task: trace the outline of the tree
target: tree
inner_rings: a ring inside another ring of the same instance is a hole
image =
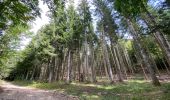
[[[106,35],[104,36],[110,36],[108,37],[111,43],[111,47],[112,57],[114,58],[113,62],[115,62],[115,65],[114,66],[116,70],[117,75],[118,73],[118,78],[121,83],[123,81],[122,72],[124,70],[122,70],[124,66],[123,65],[124,61],[123,63],[121,56],[123,55],[119,55],[119,53],[116,48],[117,48],[118,44],[119,46],[118,42],[118,38],[119,38],[118,34],[116,34],[116,30],[118,29],[117,25],[116,25],[114,20],[110,9],[107,5],[108,5],[108,2],[106,1],[101,0],[97,0],[93,2],[95,3],[97,8],[96,11],[98,11],[99,18],[100,16],[101,18],[100,22],[102,23],[104,29],[103,31]],[[112,69],[113,68],[109,68],[110,72]],[[110,74],[111,76],[112,71]]]
[[[84,67],[81,73],[85,74],[85,78],[87,78],[86,80],[90,82],[95,82],[94,78],[92,78],[94,74],[92,66],[89,65],[89,53],[92,51],[90,51],[89,47],[94,44],[90,44],[93,43],[95,35],[94,34],[93,30],[92,21],[90,9],[89,5],[87,0],[81,0],[79,5],[78,10],[80,18],[82,25],[82,30],[84,38],[83,39],[83,44],[84,46],[82,47],[84,50],[83,49]]]
[[[122,0],[117,0],[114,2],[114,6],[116,10],[122,14],[122,15],[127,17],[130,18],[138,16],[142,16],[143,13],[146,17],[143,19],[148,19],[149,22],[148,25],[151,29],[151,27],[156,27],[157,25],[157,21],[156,23],[155,19],[152,14],[148,11],[147,6],[148,8],[147,1],[149,0],[127,0],[123,2],[120,1]],[[161,29],[157,28],[154,28],[154,32],[152,33],[155,38],[155,39],[159,45],[161,47],[162,51],[166,57],[168,64],[170,61],[170,51],[169,46],[170,46],[168,41],[166,39],[164,35],[164,34]]]
[[[15,26],[17,24],[27,25],[27,21],[28,22],[32,20],[36,18],[35,17],[40,15],[38,4],[38,0],[29,1],[27,0],[17,1],[19,0],[14,1],[8,0],[4,0],[0,2],[0,20],[1,18],[0,25],[0,29],[3,29],[4,30],[11,26]]]

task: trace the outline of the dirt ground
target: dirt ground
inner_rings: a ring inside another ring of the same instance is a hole
[[[54,91],[44,90],[36,89],[25,87],[17,86],[7,82],[3,83],[0,87],[0,100],[80,100],[76,97],[67,95],[68,94],[61,93]]]

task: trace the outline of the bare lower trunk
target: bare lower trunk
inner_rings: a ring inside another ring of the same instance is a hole
[[[71,78],[72,64],[72,60],[71,62],[72,58],[72,54],[73,55],[70,49],[68,52],[68,59],[67,72],[67,78],[66,82],[69,83],[71,82]]]
[[[31,80],[33,80],[35,73],[36,67],[35,65],[30,79]]]
[[[27,74],[25,79],[28,80],[29,72],[28,70],[27,73]]]
[[[94,51],[92,46],[91,48],[91,65],[90,63],[91,70],[91,74],[90,78],[91,76],[91,81],[92,83],[96,82],[96,78],[95,69],[96,63],[94,57]]]
[[[150,57],[148,52],[146,48],[145,50],[145,46],[143,46],[140,40],[139,34],[137,33],[135,27],[130,19],[127,19],[127,23],[128,23],[130,29],[134,39],[137,44],[138,48],[139,48],[140,52],[143,62],[144,65],[148,68],[152,79],[153,85],[158,86],[160,86],[159,80],[157,79],[154,69],[155,66],[153,64],[151,59],[150,61]]]
[[[48,65],[49,69],[49,71],[48,82],[51,83],[52,82],[53,72],[53,66],[51,65],[52,61],[52,58],[51,58]]]
[[[108,69],[108,75],[111,82],[112,84],[114,81],[113,72],[112,71],[111,64],[109,58],[108,51],[106,46],[107,44],[105,39],[104,38],[104,34],[102,34],[102,47],[104,55],[104,59],[107,65]]]
[[[159,45],[164,54],[164,56],[165,56],[167,61],[170,67],[170,44],[169,43],[165,37],[163,33],[159,28],[156,28],[154,29],[155,33],[153,33],[153,35],[155,38],[155,39]],[[143,3],[143,7],[145,11],[147,16],[143,15],[142,18],[143,16],[145,20],[146,19],[155,26],[157,25],[155,19],[147,9]],[[147,21],[148,26],[151,27],[151,26]]]
[[[62,66],[61,64],[62,68],[61,75],[61,80],[64,80],[64,76],[66,64],[66,59],[68,54],[66,53],[68,53],[67,50],[64,50],[64,59],[62,61]]]
[[[126,48],[124,48],[124,50],[125,60],[126,60],[129,71],[131,74],[134,74],[134,71],[133,66],[130,59],[129,55]]]
[[[118,56],[119,62],[121,66],[120,65],[121,72],[122,76],[121,74],[122,78],[123,79],[123,78],[127,79],[127,74],[126,70],[125,63],[123,60],[123,57],[122,48],[120,48],[120,44],[118,43],[116,47],[116,51]],[[122,81],[123,81],[124,80],[122,80]]]
[[[116,72],[118,76],[118,80],[119,82],[123,82],[123,79],[121,70],[120,66],[121,68],[119,61],[118,60],[118,56],[116,52],[116,50],[113,46],[113,44],[111,44],[112,51],[111,49],[112,53],[112,55],[114,59]]]

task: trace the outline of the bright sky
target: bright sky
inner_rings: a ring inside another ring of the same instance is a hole
[[[34,20],[33,25],[31,31],[34,31],[32,32],[37,33],[38,30],[44,25],[49,23],[49,19],[46,15],[48,10],[49,10],[46,4],[43,4],[43,1],[39,0],[39,6],[41,9],[41,18],[37,17],[35,21]]]
[[[47,5],[42,2],[44,1],[39,0],[39,7],[40,7],[42,11],[41,12],[41,18],[37,17],[39,18],[35,18],[37,19],[33,22],[33,25],[31,31],[35,32],[33,33],[37,33],[37,31],[44,25],[49,23],[49,19],[46,15],[49,9],[48,9]],[[75,5],[74,3],[75,7],[77,7],[79,0],[74,0]]]
[[[34,33],[35,35],[39,29],[44,25],[49,23],[49,19],[46,15],[47,11],[49,10],[47,6],[48,5],[43,4],[43,1],[39,0],[39,6],[41,10],[41,18],[39,17],[37,17],[35,21],[34,20],[32,24],[31,22],[32,26],[32,29],[30,31]],[[21,50],[23,50],[24,49],[26,45],[28,45],[31,40],[29,37],[29,39],[27,38],[23,38],[22,42],[21,40],[22,47],[21,45]]]

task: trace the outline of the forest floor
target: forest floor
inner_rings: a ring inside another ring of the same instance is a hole
[[[152,85],[150,81],[146,80],[144,80],[141,77],[129,79],[129,80],[122,83],[115,83],[111,85],[105,79],[105,78],[100,79],[96,84],[89,84],[83,83],[73,82],[69,85],[64,83],[65,82],[44,83],[37,82],[33,81],[15,81],[10,83],[8,82],[3,83],[1,86],[3,88],[3,92],[0,93],[0,100],[75,100],[79,99],[82,100],[170,100],[170,80],[168,80],[170,76],[163,76],[159,78],[161,82],[161,86],[160,87],[156,87]]]
[[[25,87],[17,85],[7,82],[1,82],[0,87],[1,85],[0,90],[0,100],[78,100],[78,98],[74,96],[70,96],[66,94],[52,91],[37,89],[29,87]]]

